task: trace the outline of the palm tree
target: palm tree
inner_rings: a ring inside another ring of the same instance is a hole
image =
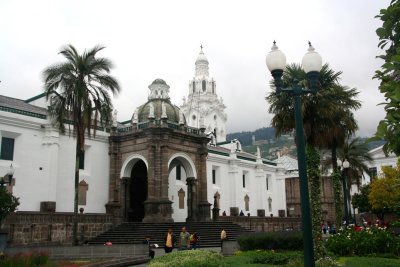
[[[367,164],[372,162],[373,160],[372,156],[368,153],[369,149],[367,143],[361,141],[360,138],[355,138],[353,139],[346,139],[343,145],[338,151],[339,158],[343,161],[346,160],[348,161],[350,166],[346,172],[346,178],[347,192],[342,193],[347,195],[347,199],[351,199],[350,191],[353,184],[357,185],[358,190],[361,184],[361,180],[363,177],[363,172],[368,173],[369,171]]]
[[[86,131],[90,139],[92,127],[94,136],[99,119],[100,123],[107,126],[111,121],[111,113],[113,108],[109,92],[116,95],[120,89],[119,85],[116,79],[109,75],[112,65],[111,61],[105,58],[99,57],[95,55],[105,47],[100,46],[96,46],[80,55],[73,45],[67,45],[61,49],[59,53],[63,55],[68,61],[59,63],[50,66],[43,71],[43,75],[46,98],[50,101],[49,111],[53,120],[53,124],[59,129],[61,133],[66,133],[65,122],[73,125],[73,134],[77,137],[76,144],[75,179],[74,202],[73,244],[77,245],[78,203],[79,165],[80,154],[84,153],[85,133]]]
[[[303,97],[302,102],[303,121],[305,137],[307,146],[307,159],[312,211],[313,231],[317,256],[324,253],[320,244],[320,235],[321,210],[320,199],[320,156],[315,148],[328,148],[333,149],[331,154],[336,155],[336,147],[342,143],[346,134],[351,133],[357,130],[357,124],[352,115],[352,111],[362,106],[355,98],[358,94],[357,90],[340,85],[338,82],[341,72],[335,72],[330,69],[328,64],[325,64],[320,71],[319,86],[317,93]],[[294,103],[290,94],[283,93],[277,94],[274,91],[267,96],[267,101],[270,103],[269,112],[275,114],[272,120],[271,125],[275,127],[277,136],[292,132],[295,127],[294,110]],[[292,84],[297,82],[303,87],[308,88],[308,83],[306,73],[298,64],[292,64],[287,66],[283,74],[283,87],[291,87]]]

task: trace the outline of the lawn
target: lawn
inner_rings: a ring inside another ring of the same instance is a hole
[[[400,266],[400,259],[395,259],[375,257],[340,257],[337,261],[344,267],[396,267]],[[245,253],[229,257],[225,257],[223,260],[226,266],[235,267],[262,267],[260,266],[269,267],[275,267],[279,266],[286,267],[303,267],[302,259],[295,253],[288,252],[291,256],[292,260],[286,265],[271,265],[250,263],[252,258]]]
[[[364,266],[373,267],[396,267],[400,266],[400,259],[378,258],[380,257],[342,257],[337,261],[347,267],[366,267]]]

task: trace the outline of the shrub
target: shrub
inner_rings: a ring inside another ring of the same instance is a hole
[[[165,254],[150,261],[148,267],[166,267],[170,266],[179,267],[218,267],[223,266],[222,257],[219,253],[213,251],[203,250],[190,250],[186,251],[179,251]]]
[[[382,254],[386,254],[400,256],[400,239],[395,237],[388,231],[384,229],[373,228],[368,230],[364,230],[357,232],[351,229],[340,230],[336,235],[330,236],[326,243],[326,248],[337,255],[344,256],[351,256],[355,255],[360,256]]]
[[[272,250],[270,249],[279,250],[302,250],[303,246],[302,232],[289,231],[291,232],[285,231],[283,232],[259,233],[255,233],[243,235],[238,238],[238,242],[241,250],[243,251],[254,250]]]
[[[265,264],[282,265],[287,264],[290,258],[290,256],[282,253],[276,253],[272,251],[253,251],[255,252],[250,252],[246,255],[251,259],[249,263],[260,264]]]
[[[20,266],[29,267],[44,266],[48,261],[48,253],[46,252],[32,252],[25,254],[5,255],[1,256],[0,261],[0,266],[5,267],[13,267]]]

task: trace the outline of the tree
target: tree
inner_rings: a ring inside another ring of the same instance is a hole
[[[20,203],[19,202],[19,198],[16,197],[7,191],[5,186],[0,186],[0,229],[4,219],[10,214],[15,211]]]
[[[383,148],[386,155],[391,152],[400,155],[400,125],[400,1],[396,0],[392,0],[389,6],[385,9],[380,9],[380,14],[375,17],[382,19],[383,25],[376,30],[379,39],[378,48],[385,49],[385,54],[377,56],[385,61],[381,68],[382,69],[376,71],[374,77],[380,80],[379,90],[385,96],[386,102],[384,103],[386,114],[385,118],[379,122],[374,139],[383,139],[387,141]]]
[[[379,179],[375,179],[371,184],[371,188],[368,197],[373,210],[383,220],[384,214],[388,212],[400,212],[400,159],[399,159],[396,167],[382,167],[383,174]]]
[[[53,124],[64,134],[66,130],[65,123],[73,124],[73,133],[76,138],[76,147],[74,203],[73,243],[77,245],[78,205],[79,163],[80,154],[84,153],[85,131],[90,139],[92,129],[95,136],[97,125],[99,120],[102,125],[108,126],[111,121],[112,104],[109,92],[115,94],[119,92],[120,88],[116,79],[109,75],[112,65],[111,61],[105,58],[95,56],[105,47],[98,46],[79,54],[73,45],[67,45],[59,51],[67,60],[66,62],[58,63],[46,68],[43,73],[45,92],[47,99],[50,99],[50,104],[49,111],[53,120]]]
[[[342,147],[338,150],[339,157],[343,162],[346,158],[350,165],[347,171],[347,187],[350,191],[350,187],[355,183],[359,189],[360,188],[361,182],[362,177],[363,179],[363,173],[369,173],[369,168],[366,163],[370,163],[374,160],[369,153],[369,148],[366,142],[362,142],[360,138],[354,138],[352,139],[346,139]]]
[[[331,148],[335,151],[331,153],[336,155],[336,147],[342,143],[346,135],[353,133],[358,129],[357,124],[352,115],[352,111],[359,108],[361,105],[359,101],[355,99],[358,94],[357,90],[340,85],[338,82],[341,72],[334,72],[326,63],[320,71],[319,86],[317,93],[302,97],[303,123],[307,148],[307,156],[308,172],[310,187],[310,192],[315,250],[317,256],[322,256],[323,250],[320,226],[321,219],[320,186],[321,185],[319,168],[320,164],[320,157],[316,148]],[[295,127],[294,110],[294,103],[291,94],[271,92],[266,98],[270,105],[269,112],[274,114],[271,124],[276,130],[276,136],[278,137],[283,134],[292,132]],[[298,82],[304,88],[308,88],[308,81],[305,71],[297,64],[293,64],[286,67],[283,74],[283,87],[291,87],[294,82]],[[271,87],[274,88],[273,82]]]
[[[369,201],[369,197],[370,189],[371,188],[370,184],[366,184],[368,185],[361,186],[360,189],[359,193],[355,193],[352,198],[352,203],[353,207],[358,209],[359,212],[368,212],[372,211],[372,207]]]

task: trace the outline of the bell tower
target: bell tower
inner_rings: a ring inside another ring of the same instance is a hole
[[[195,63],[195,73],[193,79],[189,81],[189,93],[187,99],[184,96],[182,106],[180,107],[186,118],[188,126],[197,128],[204,127],[206,128],[206,133],[213,133],[214,136],[217,142],[221,142],[226,141],[226,126],[227,116],[225,112],[226,107],[223,103],[222,97],[219,100],[216,91],[216,83],[214,79],[209,76],[209,62],[203,51],[203,46],[200,46],[201,49]]]

